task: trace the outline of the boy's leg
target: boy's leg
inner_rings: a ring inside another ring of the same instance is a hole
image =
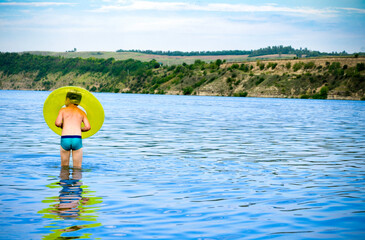
[[[70,172],[70,168],[68,167],[61,167],[60,176],[61,180],[68,180],[69,178]]]
[[[70,154],[72,152],[64,150],[61,146],[60,148],[61,163],[61,167],[67,167],[69,166]]]
[[[81,168],[74,168],[72,174],[72,179],[75,180],[81,180],[82,178],[82,172]]]
[[[82,164],[83,152],[82,147],[81,149],[75,150],[72,151],[73,167],[76,168],[81,168]]]

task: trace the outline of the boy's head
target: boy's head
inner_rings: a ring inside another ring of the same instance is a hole
[[[71,103],[75,105],[79,105],[81,101],[82,96],[81,95],[81,94],[75,91],[71,91],[73,92],[68,92],[66,96],[66,103],[68,100],[70,104]]]

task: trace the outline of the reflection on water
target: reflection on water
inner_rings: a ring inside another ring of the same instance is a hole
[[[62,188],[60,192],[59,199],[59,204],[55,204],[57,214],[64,219],[75,218],[80,216],[80,210],[79,206],[86,205],[89,200],[89,198],[82,196],[83,190],[81,187],[83,183],[80,181],[82,177],[82,173],[80,169],[74,169],[70,178],[70,168],[61,168],[60,179],[61,177],[59,184]]]
[[[44,218],[50,218],[56,220],[64,219],[65,220],[92,221],[97,221],[97,208],[91,207],[91,206],[102,202],[101,198],[92,196],[90,191],[88,191],[88,187],[81,182],[82,176],[82,169],[72,169],[68,167],[63,167],[60,172],[60,181],[48,185],[48,187],[56,189],[61,188],[57,197],[48,197],[42,202],[50,204],[49,208],[44,209],[38,212],[44,215]],[[80,224],[64,228],[60,228],[53,224],[47,227],[58,229],[51,230],[51,234],[46,235],[43,239],[54,239],[60,237],[64,233],[76,232],[82,229],[98,227],[102,225],[101,223],[95,223],[93,224],[86,224],[80,225]],[[83,234],[80,236],[73,236],[72,239],[83,238],[88,238],[90,234]]]
[[[94,228],[97,227],[101,226],[101,223],[96,223],[94,224],[79,225],[63,228],[65,229],[61,229],[51,230],[53,232],[49,234],[44,236],[42,239],[45,240],[64,239],[86,239],[91,237],[90,234],[84,233],[80,235],[75,232],[84,229]],[[68,234],[68,236],[64,237],[62,235],[64,234]],[[76,235],[72,235],[69,233],[73,233],[74,231]]]

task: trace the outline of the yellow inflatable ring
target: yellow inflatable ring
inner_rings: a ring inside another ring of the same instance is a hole
[[[66,94],[70,91],[74,91],[78,92],[83,96],[79,105],[86,111],[87,117],[89,121],[92,129],[86,132],[82,132],[82,137],[83,139],[91,136],[98,132],[102,126],[104,121],[104,112],[103,108],[101,104],[95,96],[88,91],[82,88],[78,87],[70,86],[65,86],[67,87],[62,87],[55,90],[49,95],[44,104],[43,109],[43,113],[45,121],[51,130],[60,135],[62,134],[62,129],[55,126],[55,122],[58,115],[59,111],[65,104]]]

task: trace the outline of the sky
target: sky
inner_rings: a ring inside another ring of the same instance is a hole
[[[143,50],[186,51],[249,50],[281,45],[327,52],[365,52],[365,0],[208,0],[54,0],[46,1],[30,0],[0,0],[0,52],[42,51],[67,51],[75,48],[79,51],[109,51],[138,49]]]

